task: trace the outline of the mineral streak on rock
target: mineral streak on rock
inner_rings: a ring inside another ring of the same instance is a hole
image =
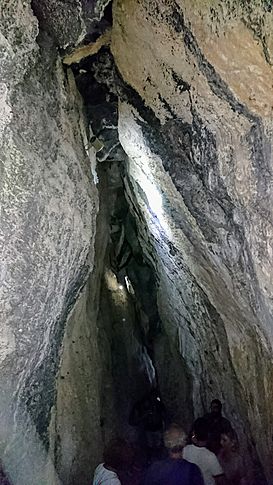
[[[272,313],[272,51],[273,15],[271,1],[215,0],[114,0],[110,55],[108,45],[112,20],[111,2],[107,0],[43,0],[2,0],[0,8],[0,245],[1,252],[0,287],[1,315],[0,338],[0,454],[15,485],[60,484],[55,467],[63,484],[88,484],[94,468],[101,459],[103,443],[118,431],[133,436],[135,431],[127,424],[130,407],[157,379],[170,417],[189,428],[194,415],[205,413],[212,397],[223,399],[226,413],[239,434],[249,470],[256,474],[247,483],[263,484],[272,474],[272,424],[273,420]],[[63,66],[60,55],[71,64],[86,105],[87,122],[72,71]],[[103,148],[95,156],[88,128]],[[99,179],[100,201],[95,185]],[[96,160],[101,162],[96,173]]]
[[[70,65],[76,63],[78,63],[83,59],[89,56],[91,56],[97,53],[103,46],[108,45],[110,44],[111,36],[111,32],[112,31],[108,30],[103,34],[94,42],[84,46],[81,46],[76,49],[70,54],[68,56],[64,57],[63,62],[66,65]]]
[[[114,19],[111,48],[120,75],[131,89],[126,91],[127,102],[120,105],[120,141],[129,157],[128,172],[131,200],[142,231],[143,250],[152,255],[159,280],[158,302],[161,318],[169,335],[173,336],[173,346],[178,346],[194,380],[194,403],[198,414],[215,394],[223,397],[228,413],[241,429],[249,429],[252,437],[242,438],[246,442],[254,438],[259,456],[269,477],[271,467],[268,449],[272,452],[271,427],[265,439],[264,431],[272,421],[272,328],[272,188],[272,69],[262,41],[253,22],[254,11],[261,20],[264,11],[266,33],[273,17],[263,1],[249,7],[229,2],[224,6],[219,2],[184,2],[117,0],[114,5]],[[251,462],[255,460],[256,451],[252,448]]]

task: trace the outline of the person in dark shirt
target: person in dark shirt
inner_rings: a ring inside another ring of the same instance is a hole
[[[136,403],[133,408],[129,418],[129,424],[136,426],[140,426],[144,429],[148,431],[154,432],[163,430],[164,420],[166,411],[158,392],[155,388],[150,393],[144,396],[144,398]]]
[[[204,417],[207,422],[209,433],[208,441],[207,445],[208,449],[215,453],[217,455],[221,448],[221,434],[232,430],[232,427],[230,421],[222,416],[222,402],[218,399],[214,399],[211,403],[210,409],[210,413],[207,413]]]
[[[153,389],[139,401],[134,405],[129,417],[129,424],[138,427],[140,434],[140,440],[146,448],[147,452],[148,460],[158,456],[163,445],[162,439],[164,427],[166,411],[159,394],[157,388]]]
[[[168,458],[154,463],[149,467],[144,478],[143,485],[204,485],[203,477],[199,468],[194,464],[183,459],[183,449],[186,443],[187,439],[186,433],[178,425],[172,425],[164,434],[164,443],[168,453]]]

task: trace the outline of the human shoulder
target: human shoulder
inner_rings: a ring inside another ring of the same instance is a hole
[[[168,462],[169,461],[168,458],[164,458],[166,459],[156,461],[151,464],[148,468],[148,470],[152,470],[157,469],[160,467],[161,467],[165,466]]]
[[[207,462],[210,468],[211,474],[215,477],[223,474],[224,473],[219,461],[217,457],[214,453],[209,450],[207,450],[206,457]]]
[[[105,468],[103,463],[102,463],[97,466],[94,475],[93,485],[99,485],[102,480],[104,484],[105,482],[105,485],[121,485],[121,483],[117,475],[114,471],[109,470]]]
[[[206,457],[212,461],[218,461],[216,454],[210,450],[206,447],[205,446],[201,448],[199,449],[201,449],[203,454],[207,456]]]
[[[104,469],[103,463],[100,463],[96,468],[94,474],[94,476],[96,476],[102,473]]]
[[[172,463],[168,458],[166,458],[162,460],[156,461],[149,466],[147,470],[147,473],[151,474],[160,472],[160,471],[170,467]]]
[[[192,444],[188,444],[184,447],[183,452],[183,454],[188,451],[192,450],[196,447]]]
[[[191,459],[195,454],[196,456],[195,448],[197,448],[196,446],[192,444],[189,444],[185,446],[183,450],[183,458],[187,460],[191,461]]]
[[[186,445],[183,451],[184,451],[183,455],[192,455],[192,454],[204,456],[209,457],[214,456],[216,455],[209,450],[209,449],[204,446],[198,446],[194,444],[188,444],[190,445]]]
[[[166,460],[161,460],[153,463],[149,466],[145,473],[142,485],[152,485],[162,478],[162,473],[164,474],[165,470],[169,468],[170,464],[168,459],[164,459]]]

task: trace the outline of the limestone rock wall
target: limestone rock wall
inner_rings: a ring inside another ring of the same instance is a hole
[[[238,430],[243,444],[256,471],[256,483],[263,483],[263,477],[259,473],[259,459],[269,477],[272,472],[272,444],[271,440],[272,406],[272,210],[272,79],[270,30],[272,25],[272,13],[266,2],[252,2],[251,6],[241,2],[184,2],[117,0],[114,4],[114,20],[111,49],[120,74],[127,86],[121,95],[119,133],[121,142],[129,158],[127,192],[141,229],[143,249],[154,266],[159,279],[158,298],[161,319],[175,349],[180,352],[193,379],[193,402],[197,416],[206,409],[211,398],[217,396],[224,400],[226,414]]]
[[[100,216],[96,219],[99,206],[95,154],[89,143],[87,124],[71,70],[63,71],[59,54],[86,40],[93,40],[110,25],[111,13],[102,18],[109,1],[59,0],[32,1],[4,0],[0,7],[0,194],[1,302],[0,351],[0,454],[15,484],[88,483],[92,471],[101,458],[103,442],[119,430],[130,436],[128,417],[131,405],[155,380],[155,372],[170,416],[189,427],[194,409],[195,416],[205,412],[212,397],[220,397],[225,403],[224,411],[239,432],[245,456],[258,484],[266,483],[262,469],[272,476],[272,271],[272,16],[270,2],[259,0],[252,2],[219,1],[115,0],[111,48],[119,76],[106,49],[98,60],[90,78],[105,83],[104,92],[86,77],[81,84],[91,98],[94,86],[99,97],[86,105],[94,134],[103,138],[104,148],[96,158],[109,166],[100,172]],[[123,159],[126,151],[126,170],[118,169],[118,185],[111,188],[111,176],[115,183],[115,168]],[[124,183],[131,216],[124,213]],[[117,108],[119,112],[119,136],[124,152],[117,141],[116,120]],[[126,275],[136,292],[123,288]],[[129,228],[133,214],[138,230]]]
[[[1,413],[0,421],[1,441],[1,456],[14,484],[58,483],[47,453],[50,412],[55,400],[56,376],[59,364],[59,357],[67,318],[93,265],[93,249],[98,198],[91,171],[89,159],[95,156],[86,149],[86,128],[80,99],[71,73],[65,74],[52,39],[41,31],[31,9],[29,1],[5,0],[0,5],[0,146],[0,192],[1,218],[0,225],[1,281],[0,287],[1,299],[0,359]]]
[[[124,194],[121,175],[123,167],[122,161],[111,161],[97,165],[99,201],[99,211],[96,222],[96,233],[94,263],[94,268],[66,324],[61,360],[56,387],[56,401],[51,413],[50,434],[50,454],[54,459],[54,463],[62,483],[68,485],[89,484],[96,466],[101,462],[104,444],[114,437],[123,436],[134,441],[138,438],[136,430],[129,425],[129,415],[134,403],[148,391],[155,379],[153,366],[142,339],[136,300],[128,291],[124,279],[124,272],[119,274],[118,261],[122,262],[128,258],[126,239],[124,228],[128,211],[128,207]],[[97,108],[98,119],[104,111]],[[90,105],[94,100],[91,91],[89,101]],[[109,104],[109,110],[116,107]],[[114,136],[113,145],[117,142]]]
[[[107,174],[101,171],[98,188],[100,195],[99,212],[96,223],[95,261],[93,270],[89,277],[88,281],[68,320],[64,337],[61,362],[58,375],[56,403],[52,412],[50,431],[50,451],[62,482],[68,485],[89,484],[94,470],[102,458],[104,439],[101,423],[103,413],[101,407],[106,406],[108,415],[115,421],[115,411],[111,411],[113,396],[111,387],[107,403],[103,401],[102,397],[104,386],[103,379],[107,365],[106,360],[111,357],[111,352],[104,360],[104,352],[107,354],[104,344],[99,345],[99,335],[98,322],[101,297],[101,285],[104,275],[104,268],[107,248],[109,243],[109,208],[114,203],[116,195],[114,191],[109,190]]]

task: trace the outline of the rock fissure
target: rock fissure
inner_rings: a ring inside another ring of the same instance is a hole
[[[1,272],[0,380],[2,392],[0,430],[1,459],[13,484],[87,485],[109,439],[120,434],[137,443],[140,431],[129,423],[132,406],[154,386],[159,388],[169,422],[175,421],[189,431],[194,418],[207,412],[211,398],[221,398],[225,412],[237,432],[247,466],[249,485],[265,485],[272,475],[273,368],[272,343],[273,332],[272,231],[272,39],[273,15],[268,1],[257,0],[251,4],[230,0],[223,2],[128,0],[70,0],[65,4],[59,0],[4,0],[0,7],[0,173],[0,224]]]

